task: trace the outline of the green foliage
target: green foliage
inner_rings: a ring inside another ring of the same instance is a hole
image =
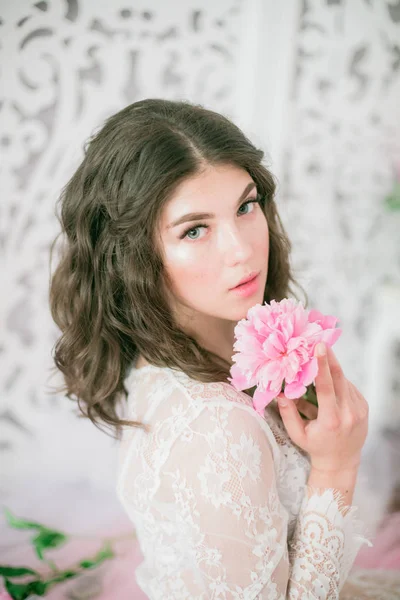
[[[60,546],[66,542],[68,538],[67,536],[59,532],[50,530],[43,527],[40,531],[38,535],[32,540],[37,556],[42,560],[44,560],[43,551],[52,548],[56,548]]]
[[[47,588],[46,584],[40,580],[36,580],[29,582],[25,584],[21,584],[12,582],[8,579],[5,579],[5,587],[7,591],[14,600],[24,600],[33,594],[40,596],[44,596]]]
[[[79,564],[82,568],[86,569],[94,567],[99,565],[105,560],[114,556],[112,549],[109,543],[106,543],[103,548],[99,551],[93,559],[82,560]]]
[[[314,384],[310,384],[307,388],[306,392],[302,398],[303,398],[315,406],[318,407],[318,403],[316,391],[315,386]]]
[[[24,600],[33,594],[44,597],[50,587],[67,580],[78,576],[88,569],[92,569],[97,567],[106,560],[115,557],[110,543],[106,541],[101,549],[92,557],[82,560],[76,565],[61,572],[54,563],[45,559],[44,555],[45,551],[59,547],[67,542],[71,537],[62,532],[51,529],[41,524],[16,517],[7,509],[3,509],[9,526],[18,529],[34,529],[37,533],[31,540],[35,552],[39,559],[51,566],[53,573],[46,577],[37,571],[28,567],[22,566],[18,567],[7,565],[0,565],[0,574],[3,578],[5,588],[13,600]],[[29,575],[35,577],[26,580]],[[20,578],[25,578],[21,583]]]
[[[395,182],[392,192],[385,199],[385,204],[386,208],[393,212],[396,211],[400,211],[400,182]]]
[[[0,567],[0,575],[6,577],[16,577],[30,574],[35,575],[39,574],[34,570],[29,568],[23,567],[1,566]]]

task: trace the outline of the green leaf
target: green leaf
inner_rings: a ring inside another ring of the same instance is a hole
[[[400,182],[395,182],[394,188],[393,189],[391,193],[384,200],[387,208],[393,211],[400,210]]]
[[[17,577],[27,575],[37,575],[39,574],[35,571],[29,568],[23,567],[15,567],[4,565],[0,565],[0,575],[6,577]]]
[[[79,575],[80,575],[80,571],[67,570],[65,571],[60,573],[56,576],[51,578],[51,579],[46,580],[46,585],[50,586],[50,585],[70,579]]]
[[[65,534],[55,531],[47,529],[42,529],[36,537],[31,540],[35,548],[36,553],[38,557],[42,560],[44,559],[43,555],[43,551],[50,548],[56,548],[66,542],[68,538]]]
[[[314,384],[310,384],[307,388],[307,389],[306,393],[301,397],[303,398],[310,403],[317,407],[318,407],[318,402],[317,398],[316,391]]]
[[[66,542],[70,537],[61,532],[47,528],[47,527],[39,523],[18,518],[13,515],[9,509],[5,508],[4,511],[8,524],[13,527],[19,529],[35,529],[39,531],[38,535],[31,540],[34,546],[37,556],[42,560],[44,560],[43,553],[44,550],[50,548],[55,548]]]
[[[100,565],[106,559],[114,557],[114,554],[110,545],[107,541],[104,546],[96,555],[93,559],[87,559],[80,562],[79,565],[81,567],[87,569]]]
[[[24,584],[19,584],[12,582],[8,579],[5,579],[5,585],[8,592],[14,600],[24,600],[33,594],[40,596],[45,595],[49,588],[54,584],[62,582],[80,575],[79,571],[67,570],[60,573],[56,576],[44,581],[40,579],[33,580]]]
[[[29,521],[15,517],[6,507],[4,510],[5,516],[9,525],[14,528],[21,529],[40,529],[43,527],[41,524]]]
[[[39,596],[43,596],[46,592],[47,588],[47,584],[40,580],[36,580],[29,582],[25,584],[20,584],[14,583],[7,579],[5,579],[5,585],[6,589],[13,599],[14,600],[24,600],[30,596],[30,595],[35,594]]]

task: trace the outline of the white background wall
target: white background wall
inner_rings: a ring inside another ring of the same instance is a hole
[[[268,153],[271,166],[279,180],[278,202],[293,243],[293,259],[297,275],[307,289],[312,305],[339,318],[344,333],[335,348],[347,374],[370,400],[373,432],[399,418],[399,345],[388,343],[400,318],[397,292],[382,295],[385,281],[395,290],[400,283],[400,214],[386,212],[382,201],[393,185],[393,166],[400,161],[400,3],[387,0],[287,0],[149,1],[127,0],[58,0],[37,2],[0,0],[1,61],[0,156],[1,197],[0,400],[1,501],[16,513],[57,525],[88,528],[121,511],[114,497],[115,444],[86,421],[76,419],[74,406],[68,400],[48,393],[51,348],[58,334],[50,318],[48,306],[49,246],[59,229],[53,210],[60,190],[80,162],[84,140],[110,115],[129,103],[149,96],[191,100],[229,115]],[[388,453],[381,460],[390,465]]]

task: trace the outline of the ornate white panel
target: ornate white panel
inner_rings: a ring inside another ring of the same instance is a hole
[[[296,47],[295,74],[292,83],[288,118],[285,160],[281,188],[282,212],[294,246],[294,261],[297,274],[309,293],[311,304],[339,318],[344,331],[336,349],[350,377],[368,396],[368,364],[365,348],[371,342],[372,326],[378,319],[381,308],[381,287],[385,281],[400,282],[400,213],[389,213],[384,206],[383,199],[390,192],[394,182],[395,165],[400,163],[400,7],[398,2],[357,0],[347,1],[309,0],[303,3],[295,43]]]
[[[0,408],[1,446],[3,457],[0,493],[4,494],[37,471],[44,480],[49,477],[65,482],[87,478],[106,487],[112,485],[112,442],[89,423],[76,420],[74,405],[66,399],[48,394],[49,386],[61,380],[48,377],[52,366],[51,349],[58,335],[48,310],[49,246],[58,232],[55,203],[61,189],[81,160],[84,141],[106,117],[134,101],[147,97],[193,100],[234,117],[236,101],[236,72],[239,54],[246,50],[240,36],[240,24],[243,13],[242,3],[236,0],[168,2],[159,1],[115,0],[111,2],[92,0],[21,2],[11,3],[3,0],[0,5],[2,50],[0,132],[1,220],[0,229],[2,257]]]
[[[6,503],[17,482],[39,479],[71,483],[90,477],[94,485],[112,487],[114,445],[88,422],[77,421],[70,401],[48,394],[50,352],[57,335],[48,310],[49,246],[59,229],[54,213],[58,193],[81,160],[83,143],[105,118],[127,104],[148,96],[192,100],[231,116],[271,154],[272,166],[279,178],[279,199],[283,218],[293,241],[295,270],[308,291],[312,305],[339,317],[344,333],[336,348],[350,378],[368,395],[370,370],[365,347],[372,343],[380,311],[380,287],[387,279],[396,284],[400,278],[400,215],[384,211],[383,198],[392,187],[394,164],[400,160],[399,78],[400,66],[400,3],[387,0],[314,0],[274,2],[270,0],[167,1],[158,0],[60,0],[32,2],[0,0],[1,42],[0,173],[1,180],[0,235],[2,270],[0,309],[1,338],[0,401],[0,449],[3,455],[0,492]],[[24,497],[13,498],[24,508]]]

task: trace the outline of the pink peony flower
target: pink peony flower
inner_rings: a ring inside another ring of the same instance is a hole
[[[12,598],[6,590],[1,590],[0,588],[0,600],[12,600]]]
[[[319,341],[331,347],[340,336],[341,330],[336,328],[337,318],[330,316],[325,316],[316,310],[306,310],[301,303],[293,299],[284,299],[279,302],[272,300],[270,304],[256,305],[249,309],[246,319],[239,321],[235,328],[235,338],[234,349],[238,352],[232,356],[234,363],[230,370],[232,377],[228,379],[236,389],[242,390],[257,386],[253,396],[253,404],[256,411],[262,415],[266,406],[282,392],[287,398],[294,399],[303,396],[307,390],[307,386],[313,382],[318,372],[317,360],[314,356],[314,348]]]

